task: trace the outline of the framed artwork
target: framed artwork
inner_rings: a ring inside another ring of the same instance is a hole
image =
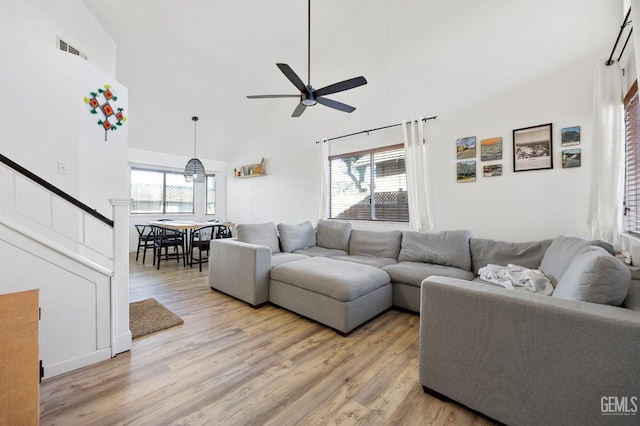
[[[572,149],[562,150],[562,168],[566,168],[581,167],[581,148],[574,148]]]
[[[484,165],[483,168],[483,176],[486,177],[502,176],[502,164],[495,164],[493,165]]]
[[[485,139],[481,140],[481,161],[489,161],[502,160],[502,137],[494,137],[496,138]]]
[[[467,160],[465,161],[461,161],[457,162],[457,183],[472,182],[476,182],[476,160]]]
[[[561,146],[579,145],[581,141],[580,126],[571,126],[573,127],[561,128]]]
[[[471,136],[473,137],[468,137],[457,139],[456,143],[457,153],[457,158],[458,160],[474,158],[476,157],[476,136]]]
[[[553,169],[552,142],[552,123],[551,123],[513,130],[513,156],[514,172],[534,170],[549,169]]]

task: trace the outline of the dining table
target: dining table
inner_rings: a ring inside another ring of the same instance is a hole
[[[234,225],[232,222],[199,222],[187,220],[157,220],[153,221],[148,221],[147,224],[165,229],[183,232],[185,233],[185,252],[188,256],[191,251],[190,235],[194,230],[204,226],[214,226],[213,237],[214,239],[223,231],[218,228],[224,228],[226,232],[230,232]]]

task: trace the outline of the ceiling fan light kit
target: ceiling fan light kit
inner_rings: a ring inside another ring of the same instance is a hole
[[[325,97],[324,96],[351,89],[367,84],[366,79],[362,76],[356,77],[326,86],[319,89],[315,89],[311,86],[310,67],[310,29],[311,21],[310,0],[308,0],[308,55],[307,59],[308,71],[308,84],[305,85],[298,75],[293,71],[289,65],[282,63],[275,64],[280,70],[299,91],[299,95],[282,94],[266,95],[251,95],[246,98],[253,99],[286,98],[299,98],[300,102],[293,112],[292,117],[300,117],[307,107],[313,106],[319,103],[325,106],[345,112],[350,113],[357,108]]]

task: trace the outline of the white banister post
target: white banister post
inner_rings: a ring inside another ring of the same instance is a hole
[[[129,329],[129,213],[130,199],[109,199],[112,206],[112,217],[114,222],[113,235],[113,267],[114,275],[111,287],[111,334],[112,338],[111,345],[112,356],[130,350],[132,345],[131,333]]]

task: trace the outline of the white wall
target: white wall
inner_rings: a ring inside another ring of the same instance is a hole
[[[44,369],[44,377],[47,378],[103,360],[111,358],[110,339],[111,330],[110,311],[112,303],[110,285],[111,277],[107,270],[79,262],[71,254],[55,249],[8,226],[0,220],[0,249],[4,255],[0,258],[0,293],[5,293],[35,289],[40,289],[39,301],[42,317],[40,324],[39,342],[40,356]]]
[[[518,241],[552,237],[561,233],[588,237],[586,220],[591,164],[592,83],[596,62],[607,58],[621,22],[622,2],[570,1],[507,2],[496,0],[477,2],[413,2],[406,0],[371,2],[336,43],[334,50],[312,63],[317,87],[361,74],[370,82],[365,86],[330,97],[358,107],[352,115],[340,113],[319,105],[308,109],[300,119],[289,118],[296,102],[282,102],[228,162],[229,168],[266,157],[268,177],[246,180],[228,179],[229,218],[237,222],[298,222],[315,219],[317,185],[316,140],[393,123],[412,117],[438,115],[438,120],[427,125],[430,160],[432,210],[437,230],[469,228],[475,236]],[[503,137],[503,177],[483,178],[479,153],[476,183],[456,183],[456,139],[472,135],[478,138]],[[552,122],[553,126],[553,170],[513,173],[512,129]],[[560,128],[581,125],[582,168],[561,169]],[[362,143],[362,137],[332,142],[331,150],[347,151]],[[384,131],[389,145],[400,142],[400,129]]]
[[[0,72],[0,121],[2,125],[0,151],[6,156],[107,217],[112,217],[111,199],[128,199],[127,156],[127,125],[109,133],[105,142],[105,133],[83,98],[108,84],[118,99],[113,104],[128,113],[128,90],[115,80],[115,44],[80,0],[0,2],[0,49],[5,53]],[[110,345],[117,339],[126,340],[118,346],[120,352],[129,348],[131,339],[128,330],[128,263],[118,269],[114,278],[102,277],[100,286],[76,267],[87,260],[77,260],[77,253],[86,254],[82,245],[73,250],[74,256],[67,256],[55,249],[43,250],[52,257],[43,260],[42,253],[29,250],[41,240],[49,247],[55,246],[42,234],[29,235],[29,244],[14,244],[1,237],[5,259],[0,266],[0,274],[9,281],[0,281],[0,292],[8,292],[20,288],[41,288],[43,312],[49,312],[49,316],[43,318],[43,332],[47,327],[56,329],[42,337],[43,359],[50,369],[47,375],[57,374],[112,356]],[[57,200],[39,203],[40,198],[31,196],[35,191],[15,190],[17,203],[6,202],[31,211],[33,219],[43,225],[50,223],[71,238],[74,227],[80,237],[82,216],[72,212],[63,217],[57,209],[46,207],[61,202]],[[113,246],[117,239],[106,226],[87,223],[92,230],[86,237],[87,244],[93,246],[96,241],[103,243],[111,254],[124,251]],[[88,61],[57,49],[57,35],[88,55]],[[66,256],[74,266],[66,266],[56,259]],[[127,215],[115,225],[128,229]],[[17,224],[34,232],[26,218]],[[66,165],[67,173],[59,173],[59,163]],[[110,263],[106,272],[112,275],[113,267]]]
[[[128,90],[114,80],[115,62],[115,45],[86,8],[82,1],[48,1],[28,0],[19,2],[0,2],[0,47],[6,54],[0,73],[0,85],[3,95],[0,99],[0,115],[2,119],[2,136],[0,146],[3,154],[107,216],[112,213],[108,198],[128,198],[126,170],[127,127],[109,133],[108,141],[104,142],[104,133],[82,98],[110,83],[118,97],[117,106],[128,112]],[[57,50],[55,38],[59,35],[88,54],[89,62],[68,53]],[[58,162],[69,163],[68,174],[58,174]]]

